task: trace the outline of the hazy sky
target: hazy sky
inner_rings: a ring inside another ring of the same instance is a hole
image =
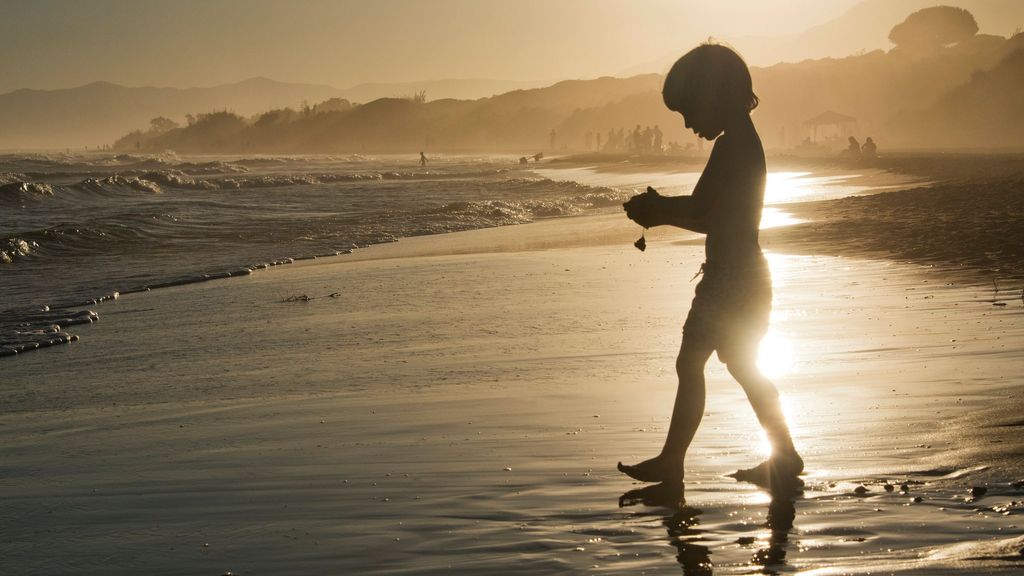
[[[19,88],[61,88],[104,80],[126,85],[207,86],[263,75],[281,81],[329,84],[341,88],[365,82],[411,81],[450,78],[494,78],[524,80],[554,80],[611,74],[689,46],[710,35],[731,36],[793,33],[840,15],[858,0],[246,0],[0,0],[0,93]]]

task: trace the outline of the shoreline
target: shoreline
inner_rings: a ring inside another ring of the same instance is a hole
[[[812,170],[813,177],[841,179],[843,185],[867,188],[866,192],[829,200],[803,200],[776,205],[766,211],[779,211],[783,225],[762,230],[762,244],[766,249],[799,254],[828,254],[858,258],[883,258],[937,267],[961,281],[994,285],[993,302],[1011,300],[1017,291],[1024,300],[1024,236],[1015,214],[1024,213],[1024,169],[1020,169],[1019,154],[956,155],[905,155],[872,159],[872,163],[852,162],[839,158],[770,157],[769,164],[773,170]],[[303,255],[209,273],[173,278],[156,284],[117,290],[83,302],[61,303],[33,312],[28,330],[42,334],[33,338],[14,338],[0,346],[0,356],[16,357],[35,350],[75,342],[79,335],[53,329],[94,322],[100,317],[95,309],[80,310],[132,293],[247,275],[284,264],[341,255],[357,260],[348,249],[329,254]],[[632,177],[650,178],[659,186],[678,187],[678,174],[688,174],[687,182],[691,187],[705,159],[696,157],[681,160],[671,156],[631,157],[627,155],[590,154],[556,158],[532,169],[543,178],[581,180],[574,172],[584,168],[594,173],[582,183],[598,186],[614,183],[632,185]],[[582,216],[540,218],[524,225],[544,225],[547,233],[520,235],[531,239],[529,245],[516,245],[516,249],[540,249],[591,243],[557,232],[559,221]],[[608,242],[627,242],[626,227],[610,214],[583,216],[607,219],[602,231]],[[953,211],[974,217],[951,221],[945,215]],[[700,242],[699,236],[691,234],[679,242]],[[373,245],[354,250],[359,254]],[[521,236],[514,231],[503,236]],[[670,166],[680,170],[663,171]]]
[[[937,267],[961,281],[994,285],[994,301],[1012,300],[1018,290],[1024,300],[1024,232],[1017,224],[1015,214],[1024,213],[1024,172],[1016,161],[1018,154],[976,156],[954,155],[952,159],[933,156],[907,156],[875,159],[870,167],[836,158],[787,160],[780,164],[774,156],[770,161],[771,169],[824,170],[809,173],[820,179],[841,179],[842,185],[864,187],[867,191],[831,200],[803,200],[777,205],[765,210],[778,212],[783,225],[762,230],[762,244],[766,249],[799,254],[828,254],[858,258],[883,258]],[[64,303],[35,311],[28,330],[41,333],[41,337],[12,339],[0,347],[0,356],[15,357],[34,350],[76,342],[78,335],[52,329],[98,321],[98,311],[87,308],[132,293],[247,275],[284,264],[341,255],[359,261],[348,249],[329,254],[305,255],[238,267],[229,270],[174,278],[155,284],[107,293],[84,302]],[[578,169],[586,168],[594,174],[581,182],[591,185],[633,185],[632,178],[649,178],[660,186],[678,186],[678,174],[689,174],[686,180],[691,187],[696,177],[688,170],[702,167],[703,158],[691,158],[684,171],[649,171],[677,165],[678,157],[658,156],[627,165],[617,162],[588,165],[586,161],[606,155],[560,157],[532,169],[543,178],[579,180]],[[607,224],[601,231],[607,242],[627,242],[626,227],[611,214],[544,218],[526,224],[546,227],[545,235],[506,233],[502,236],[530,238],[531,245],[514,245],[518,249],[541,249],[590,243],[557,232],[561,220],[583,217],[605,218]],[[950,221],[943,216],[954,211],[988,217]],[[677,241],[700,243],[699,235],[689,234]],[[356,255],[375,245],[356,248]],[[951,172],[960,178],[949,180]]]
[[[768,156],[770,170],[809,170],[820,176],[857,174],[847,183],[885,189],[836,199],[789,203],[781,206],[804,223],[762,230],[762,243],[765,248],[804,254],[830,254],[840,256],[889,259],[938,267],[960,279],[986,284],[1003,282],[1006,290],[1022,291],[1024,284],[1024,231],[1018,222],[1024,211],[1024,154],[1010,152],[967,154],[906,152],[859,162],[838,157],[806,158],[791,156]],[[666,156],[627,158],[600,163],[601,154],[561,158],[564,168],[588,167],[602,174],[640,174],[678,162],[679,158]],[[701,169],[705,158],[683,158],[686,169]]]

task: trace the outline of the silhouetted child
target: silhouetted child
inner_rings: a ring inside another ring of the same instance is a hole
[[[421,151],[420,154],[420,166],[426,166],[428,161],[428,160],[423,151]]]
[[[736,53],[722,45],[701,45],[678,59],[665,79],[662,98],[669,109],[682,114],[686,126],[703,139],[716,140],[711,155],[691,196],[664,197],[651,189],[623,204],[628,217],[644,227],[671,225],[706,234],[706,262],[701,266],[702,277],[683,328],[682,346],[676,363],[679,384],[665,444],[660,455],[635,465],[617,465],[620,471],[638,480],[650,482],[682,482],[685,455],[701,420],[705,405],[704,366],[714,351],[743,388],[772,446],[772,457],[754,468],[738,471],[734,477],[766,486],[796,485],[804,464],[794,447],[774,385],[760,371],[756,365],[759,343],[768,328],[772,297],[770,271],[757,240],[766,178],[766,166],[762,144],[749,115],[758,103],[746,65]]]

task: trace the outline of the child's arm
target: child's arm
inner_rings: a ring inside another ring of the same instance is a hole
[[[664,210],[666,214],[666,224],[705,234],[709,231],[707,220],[708,213],[707,204],[692,196],[679,196],[677,197],[664,197]]]
[[[692,196],[678,196],[670,197],[662,196],[649,187],[647,192],[633,197],[623,205],[628,217],[645,228],[663,225],[670,225],[701,233],[708,233],[707,218],[708,211],[706,202],[702,202],[700,198]]]

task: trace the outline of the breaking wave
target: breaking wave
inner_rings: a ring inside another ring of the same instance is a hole
[[[414,236],[524,223],[543,218],[573,216],[617,206],[633,192],[544,179],[508,163],[474,159],[421,168],[362,157],[261,158],[187,162],[172,155],[148,156],[123,155],[86,158],[37,156],[0,156],[0,272],[7,311],[0,311],[0,353],[11,354],[72,340],[51,328],[68,319],[89,323],[99,316],[76,316],[78,308],[121,294],[252,273],[256,270],[301,259],[340,254],[356,248]]]

